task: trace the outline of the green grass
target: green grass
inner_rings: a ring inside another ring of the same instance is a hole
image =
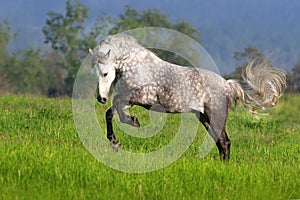
[[[198,134],[194,142],[181,158],[169,166],[154,172],[138,174],[124,173],[110,168],[95,159],[84,147],[75,129],[72,114],[70,99],[57,100],[38,97],[4,95],[0,97],[0,199],[293,199],[300,198],[300,127],[299,123],[300,109],[300,96],[284,96],[275,109],[271,110],[268,117],[253,117],[240,108],[232,109],[227,125],[227,130],[232,143],[232,153],[230,163],[220,163],[216,147],[205,159],[199,159],[199,148],[206,133],[200,124]],[[165,145],[173,138],[178,127],[178,114],[167,117],[167,123],[162,132],[149,139],[138,139],[121,132],[115,124],[116,135],[125,149],[132,151],[152,151]],[[149,118],[143,109],[135,108],[131,110],[145,126],[149,122]],[[104,123],[103,113],[108,106],[96,105],[100,124]]]

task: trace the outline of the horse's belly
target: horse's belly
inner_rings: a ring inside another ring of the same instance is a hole
[[[163,98],[159,97],[159,101],[158,103],[164,108],[166,112],[171,113],[177,113],[192,112],[190,111],[196,110],[200,112],[203,112],[204,110],[204,99],[197,96],[186,96],[183,98],[172,98],[172,96],[165,95]]]

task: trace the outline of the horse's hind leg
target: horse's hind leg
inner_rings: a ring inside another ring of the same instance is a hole
[[[217,122],[211,122],[211,116],[207,113],[203,113],[199,112],[199,115],[197,114],[199,121],[204,125],[206,129],[214,140],[215,141],[219,151],[219,153],[221,160],[229,160],[230,156],[230,144],[231,144],[226,132],[225,127],[225,125],[227,117],[226,117],[224,122],[223,123]]]
[[[230,156],[230,147],[231,143],[229,139],[225,130],[225,126],[219,137],[217,142],[216,143],[216,144],[218,148],[221,160],[229,160]]]
[[[116,109],[113,107],[112,107],[108,109],[106,113],[106,117],[107,133],[107,137],[110,142],[111,142],[112,147],[116,150],[119,148],[120,144],[116,139],[115,135],[114,135],[112,123],[113,116],[116,112]]]

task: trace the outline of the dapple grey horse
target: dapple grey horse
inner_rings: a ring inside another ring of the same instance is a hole
[[[272,67],[272,65],[267,59],[258,62],[258,59],[253,59],[247,67],[244,74],[243,81],[231,80],[226,80],[219,75],[211,71],[199,68],[187,67],[179,66],[165,61],[161,59],[152,52],[142,46],[132,37],[122,33],[110,36],[100,42],[93,50],[89,50],[92,57],[93,70],[98,79],[97,100],[103,104],[108,102],[111,85],[117,82],[121,89],[117,90],[112,102],[112,106],[106,111],[107,137],[114,147],[119,147],[120,143],[117,141],[113,131],[112,120],[114,114],[118,114],[121,122],[138,127],[140,126],[138,118],[131,116],[125,114],[123,110],[137,104],[149,110],[154,105],[159,104],[168,113],[176,113],[193,112],[205,127],[216,143],[221,159],[225,160],[229,159],[230,153],[230,142],[225,129],[227,117],[233,101],[240,100],[244,106],[252,112],[258,109],[262,109],[274,107],[281,96],[286,85],[286,74],[283,70]]]

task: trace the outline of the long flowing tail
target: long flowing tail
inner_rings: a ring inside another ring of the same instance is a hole
[[[247,66],[244,72],[243,77],[243,81],[233,80],[227,80],[231,93],[233,99],[241,101],[244,106],[248,109],[250,108],[249,112],[253,112],[256,110],[261,110],[274,107],[283,93],[283,91],[286,86],[286,73],[282,69],[274,68],[269,60],[253,59]]]

